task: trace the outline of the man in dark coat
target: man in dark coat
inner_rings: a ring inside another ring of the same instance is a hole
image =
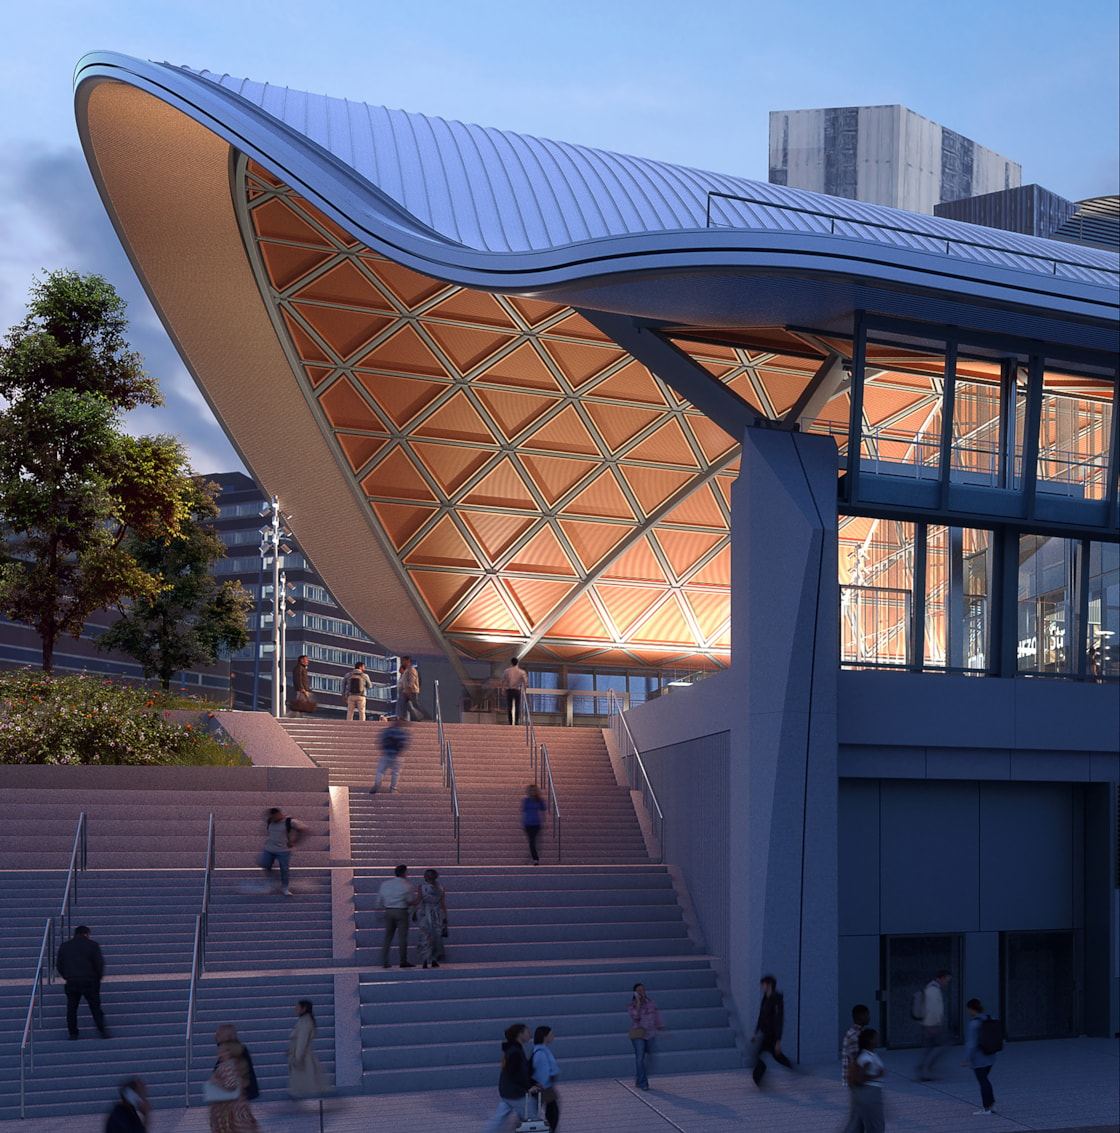
[[[752,1076],[756,1086],[760,1086],[767,1068],[762,1058],[763,1052],[770,1052],[777,1062],[789,1069],[794,1068],[787,1056],[782,1053],[781,1042],[784,1020],[784,996],[776,990],[776,978],[766,974],[759,983],[763,995],[752,1043],[755,1058]]]
[[[65,991],[67,1003],[67,1024],[70,1039],[78,1039],[77,1011],[80,1000],[85,998],[98,1031],[102,1038],[109,1038],[100,1001],[100,985],[104,972],[104,961],[100,945],[91,939],[89,926],[78,925],[72,938],[61,945],[56,958],[56,969],[65,981]]]

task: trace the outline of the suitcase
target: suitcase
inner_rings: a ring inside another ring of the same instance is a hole
[[[528,1117],[516,1127],[515,1133],[550,1133],[550,1127],[543,1117],[539,1094],[527,1094],[526,1115],[535,1108],[536,1117]]]

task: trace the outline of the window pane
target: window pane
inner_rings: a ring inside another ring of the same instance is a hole
[[[839,545],[841,594],[841,662],[848,665],[905,665],[910,663],[911,653],[910,635],[913,583],[914,524],[910,523],[862,518],[841,517]]]
[[[1090,548],[1090,569],[1088,629],[1086,644],[1088,654],[1086,670],[1088,676],[1115,680],[1120,676],[1120,544],[1091,543]]]
[[[1071,646],[1076,639],[1074,631],[1074,544],[1068,539],[1024,534],[1020,539],[1018,594],[1018,670],[1024,672],[1067,674],[1072,671]]]
[[[1114,383],[1063,372],[1048,367],[1044,374],[1037,471],[1038,491],[1064,494],[1076,499],[1103,499],[1107,491],[1109,442],[1113,409]]]
[[[989,579],[991,575],[991,535],[988,531],[935,525],[929,528],[927,536],[925,666],[935,668],[985,670],[989,668]]]

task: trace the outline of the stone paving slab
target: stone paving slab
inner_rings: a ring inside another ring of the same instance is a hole
[[[1080,1039],[1061,1041],[1011,1044],[999,1057],[992,1074],[997,1114],[990,1118],[973,1117],[979,1097],[973,1074],[958,1066],[962,1048],[950,1048],[942,1058],[944,1079],[927,1084],[912,1080],[914,1052],[886,1051],[885,1106],[889,1133],[961,1133],[977,1129],[1001,1133],[1120,1133],[1120,1044],[1113,1039]],[[789,1071],[772,1066],[760,1091],[745,1071],[659,1077],[651,1066],[651,1090],[641,1093],[629,1082],[612,1079],[561,1084],[561,1131],[571,1133],[839,1133],[846,1121],[847,1097],[835,1064]],[[496,1105],[496,1088],[331,1099],[324,1104],[324,1133],[451,1133],[481,1130]],[[320,1119],[314,1104],[270,1101],[253,1105],[264,1133],[315,1133]],[[152,1133],[208,1133],[208,1110],[198,1107],[155,1111],[150,1126]],[[99,1117],[67,1117],[0,1122],[0,1133],[72,1133],[76,1129],[99,1129]],[[562,1042],[558,1037],[555,1046],[563,1070]],[[106,1111],[113,1099],[113,1088],[107,1087]]]

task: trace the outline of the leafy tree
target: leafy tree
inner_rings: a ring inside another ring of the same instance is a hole
[[[34,627],[42,641],[43,670],[52,672],[54,645],[63,633],[78,637],[90,613],[130,597],[155,596],[164,583],[145,571],[123,544],[130,533],[146,538],[174,538],[189,510],[189,472],[181,446],[171,437],[132,437],[122,430],[122,412],[139,406],[163,404],[158,388],[126,341],[125,304],[101,276],[58,270],[33,283],[26,318],[10,330],[0,346],[0,395],[9,403],[0,413],[0,607],[9,618]]]
[[[206,521],[219,514],[214,495],[217,486],[198,480],[192,482],[190,515],[180,523],[179,536],[168,541],[155,537],[130,536],[125,547],[145,571],[164,580],[165,588],[153,596],[141,596],[121,605],[121,617],[98,638],[98,649],[117,649],[139,661],[147,677],[157,676],[166,691],[174,672],[216,662],[221,651],[241,649],[248,641],[247,616],[251,598],[237,581],[218,582],[210,571],[213,563],[225,555],[224,543]]]

